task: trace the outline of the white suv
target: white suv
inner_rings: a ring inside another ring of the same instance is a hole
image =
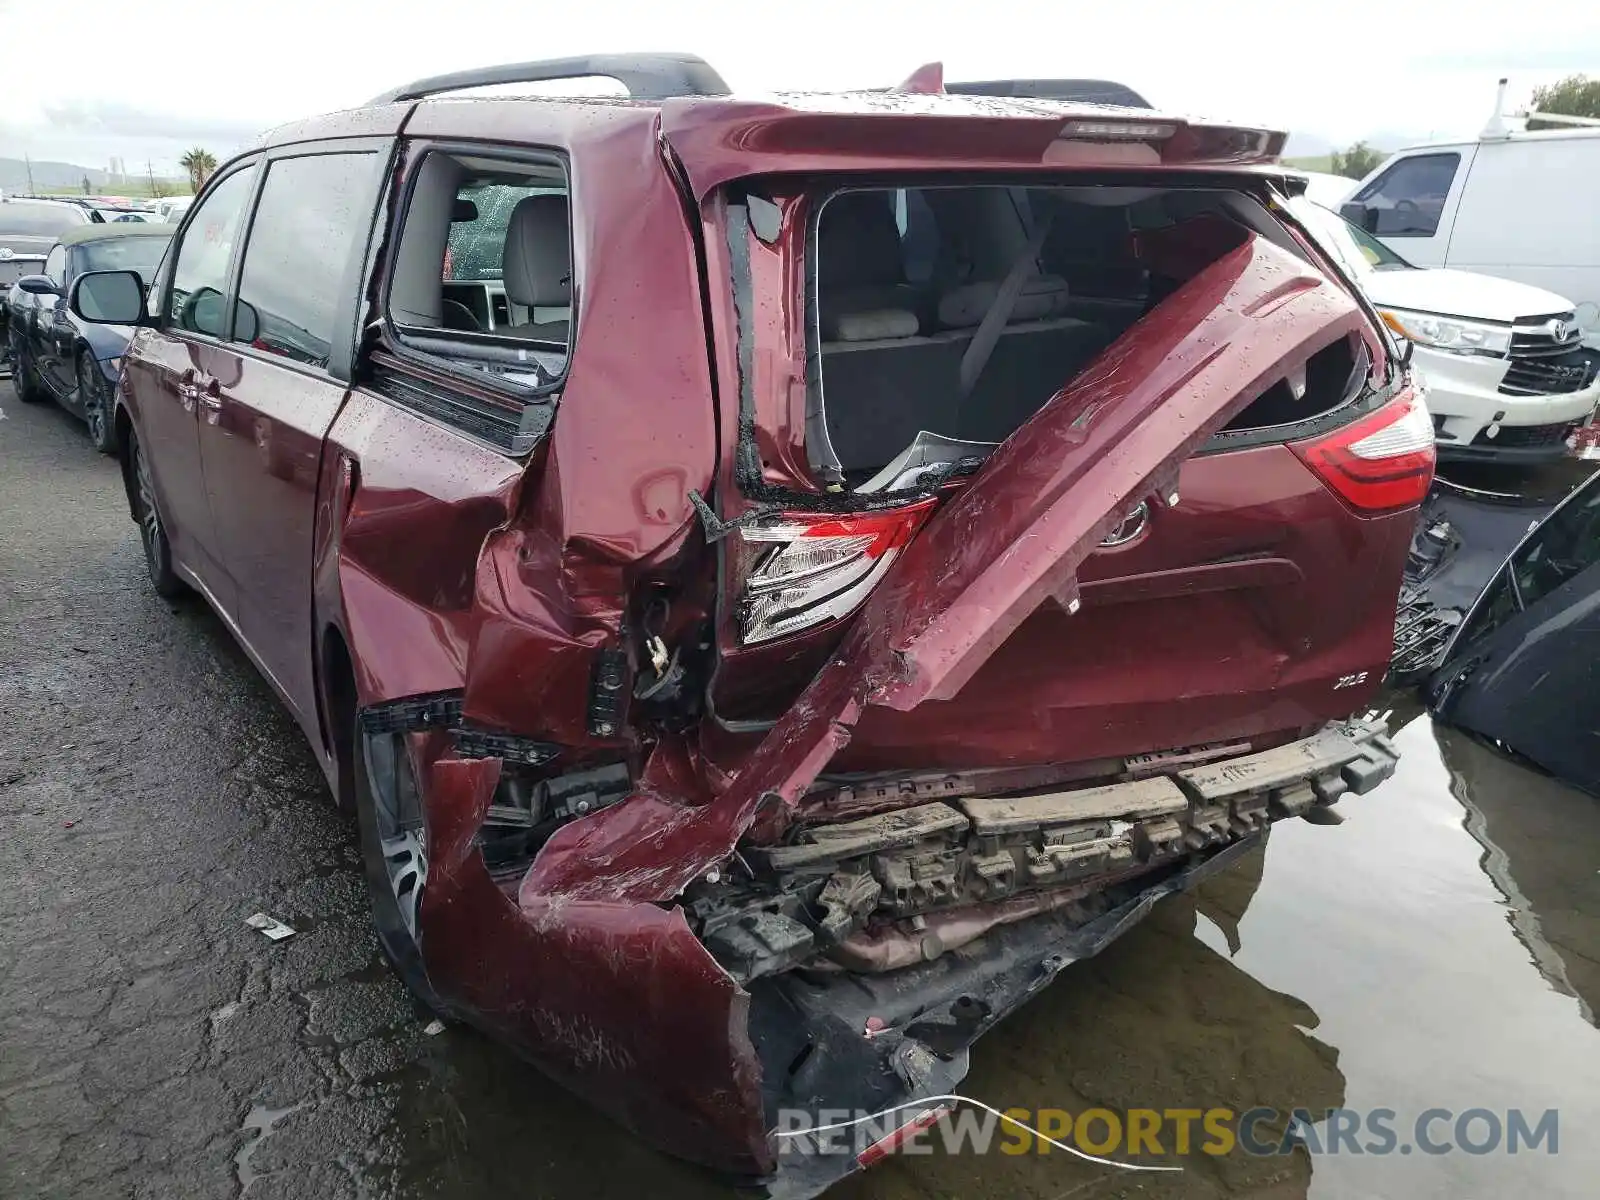
[[[1328,210],[1301,197],[1290,202],[1301,221],[1352,275],[1396,335],[1414,345],[1414,364],[1427,388],[1427,405],[1434,419],[1439,457],[1529,463],[1565,456],[1573,429],[1589,420],[1600,400],[1600,352],[1585,349],[1573,305],[1560,295],[1521,283],[1466,271],[1417,268],[1376,238]]]

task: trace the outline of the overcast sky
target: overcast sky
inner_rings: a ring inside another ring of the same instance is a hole
[[[1534,86],[1576,70],[1600,75],[1600,8],[1585,4],[1398,3],[1394,0],[1235,0],[1227,5],[1125,0],[1089,5],[1072,0],[882,3],[875,0],[806,0],[783,8],[769,0],[673,0],[653,5],[602,0],[563,4],[526,0],[266,0],[162,0],[158,5],[73,0],[70,13],[35,0],[0,0],[5,87],[0,107],[0,156],[60,159],[102,169],[117,154],[134,170],[153,158],[158,173],[177,174],[176,157],[196,143],[223,159],[277,122],[360,103],[378,91],[415,77],[496,62],[609,51],[670,50],[700,53],[740,91],[889,85],[922,63],[942,59],[949,79],[1090,76],[1124,81],[1164,108],[1277,126],[1339,143],[1374,134],[1417,138],[1475,133],[1491,111],[1496,78],[1509,75],[1512,101],[1522,103]]]

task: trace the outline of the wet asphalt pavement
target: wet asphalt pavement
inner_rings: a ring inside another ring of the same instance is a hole
[[[726,1194],[699,1172],[645,1149],[483,1037],[455,1027],[437,1035],[381,963],[353,844],[296,729],[217,620],[199,603],[168,605],[151,594],[114,465],[91,451],[79,425],[53,407],[24,407],[0,384],[0,1039],[0,1197],[669,1197]],[[1600,805],[1416,718],[1400,733],[1401,771],[1375,794],[1342,803],[1343,826],[1280,825],[1265,852],[1156,914],[1097,960],[1078,965],[980,1046],[963,1092],[1002,1107],[1396,1109],[1401,1127],[1428,1108],[1559,1109],[1559,1153],[1184,1158],[1182,1174],[1129,1175],[1051,1155],[928,1156],[889,1162],[837,1189],[845,1197],[1467,1197],[1594,1196],[1600,1156],[1589,1133],[1600,1118]],[[257,910],[288,920],[299,933],[276,945],[243,924]]]

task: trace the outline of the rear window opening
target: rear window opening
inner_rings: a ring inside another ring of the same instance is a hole
[[[573,279],[570,200],[565,172],[560,163],[527,161],[438,151],[427,154],[413,174],[404,226],[397,245],[389,292],[389,318],[403,347],[439,358],[517,390],[543,391],[564,376],[570,344]]]
[[[1018,187],[981,185],[837,190],[824,201],[813,232],[806,441],[810,470],[824,487],[864,495],[932,486],[942,478],[968,472],[1145,315],[1254,231],[1303,258],[1306,252],[1261,204],[1243,193],[1219,188],[1095,186]],[[1272,385],[1228,426],[1228,432],[1298,423],[1353,400],[1371,366],[1365,348],[1351,339],[1324,348]]]

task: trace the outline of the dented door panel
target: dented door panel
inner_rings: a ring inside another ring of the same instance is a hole
[[[522,473],[522,466],[358,389],[352,393],[325,443],[317,534],[317,604],[320,630],[335,625],[347,642],[362,704],[462,688],[465,677],[477,559],[487,533],[504,522]]]

